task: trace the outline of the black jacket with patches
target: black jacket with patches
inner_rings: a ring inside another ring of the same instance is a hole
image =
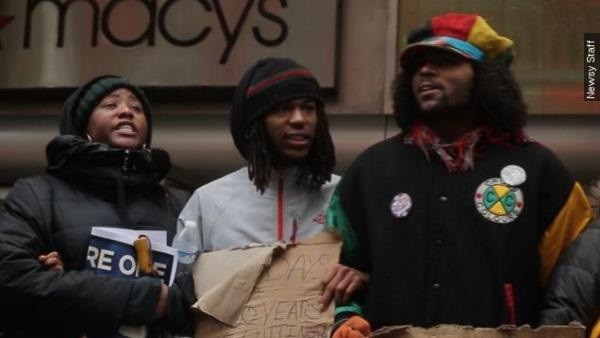
[[[338,318],[362,312],[375,329],[383,326],[409,324],[427,327],[442,323],[492,327],[510,322],[505,285],[512,285],[516,324],[536,323],[542,295],[543,267],[552,267],[559,252],[587,223],[590,211],[585,195],[555,156],[541,145],[531,142],[521,145],[502,145],[484,144],[472,170],[460,173],[449,173],[437,155],[431,155],[429,161],[420,149],[398,136],[376,144],[359,156],[345,173],[330,204],[327,224],[341,233],[344,239],[342,263],[369,273],[370,279],[363,300],[357,299],[355,305],[337,307]],[[525,170],[526,180],[514,188],[501,181],[501,170],[510,165],[517,165]],[[410,196],[411,202],[396,203],[395,207],[410,206],[406,215],[398,217],[391,212],[394,196]]]
[[[161,287],[161,281],[152,277],[134,280],[98,275],[84,270],[91,228],[95,226],[122,227],[134,229],[167,230],[169,243],[175,233],[176,219],[181,207],[159,183],[171,166],[168,155],[164,150],[134,150],[116,149],[100,143],[91,143],[77,136],[58,136],[47,145],[48,174],[17,181],[5,200],[4,210],[0,216],[0,309],[6,337],[81,337],[83,333],[90,337],[112,332],[120,325],[146,325],[154,322],[155,310]],[[169,291],[170,312],[167,325],[173,325],[184,317],[181,292],[175,287]],[[65,263],[65,271],[49,271],[38,263],[38,256],[57,250]]]

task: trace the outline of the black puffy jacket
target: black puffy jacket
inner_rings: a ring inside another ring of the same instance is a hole
[[[561,257],[552,275],[546,291],[540,324],[551,325],[565,325],[573,321],[578,321],[585,325],[590,333],[593,328],[595,333],[599,329],[593,327],[600,317],[600,220],[590,224],[574,243],[570,245]]]
[[[164,150],[130,150],[111,148],[107,144],[93,143],[76,136],[58,136],[47,145],[48,167],[47,174],[17,181],[6,198],[0,220],[0,317],[4,323],[6,337],[81,337],[83,333],[91,337],[114,331],[120,325],[144,325],[153,323],[161,286],[161,280],[149,277],[133,280],[98,275],[82,270],[85,264],[91,228],[95,226],[122,227],[137,229],[167,230],[169,243],[173,236],[180,207],[159,183],[171,167],[168,155]],[[58,250],[65,264],[65,271],[49,271],[38,262],[37,256]],[[169,293],[170,321],[180,320],[181,293],[171,287]]]

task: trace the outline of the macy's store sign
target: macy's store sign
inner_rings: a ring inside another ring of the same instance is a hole
[[[0,89],[74,87],[92,76],[109,73],[127,76],[143,86],[179,87],[230,87],[235,85],[247,67],[259,58],[270,56],[292,57],[312,70],[325,88],[334,88],[339,4],[337,0],[0,0],[0,59],[3,65],[0,69]]]

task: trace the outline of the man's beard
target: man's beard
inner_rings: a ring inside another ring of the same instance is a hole
[[[431,108],[426,110],[418,109],[418,115],[420,120],[427,125],[433,125],[441,123],[445,121],[452,121],[463,117],[470,114],[470,103],[466,103],[457,105],[450,103],[448,96],[443,96],[438,104]]]

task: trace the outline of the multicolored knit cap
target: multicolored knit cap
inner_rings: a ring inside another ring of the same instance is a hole
[[[101,100],[113,91],[120,88],[125,88],[131,91],[139,100],[146,116],[148,127],[148,132],[146,141],[146,145],[150,147],[152,128],[152,117],[150,104],[144,92],[138,87],[125,78],[113,75],[104,75],[93,79],[83,85],[72,94],[65,102],[63,112],[59,123],[60,135],[73,135],[85,137],[87,130],[87,124],[92,113]]]
[[[230,130],[237,148],[243,157],[247,159],[248,149],[248,143],[247,132],[252,123],[256,121],[272,110],[278,105],[292,99],[303,97],[314,98],[321,106],[323,102],[318,82],[311,72],[293,60],[286,58],[267,58],[260,60],[247,70],[235,90],[230,118]]]
[[[430,18],[425,26],[413,30],[408,34],[407,41],[409,45],[405,48],[400,57],[401,66],[405,68],[424,51],[430,48],[439,48],[455,52],[466,58],[477,61],[488,60],[499,60],[509,66],[514,56],[513,41],[500,35],[480,16],[475,14],[453,13],[449,13]]]

